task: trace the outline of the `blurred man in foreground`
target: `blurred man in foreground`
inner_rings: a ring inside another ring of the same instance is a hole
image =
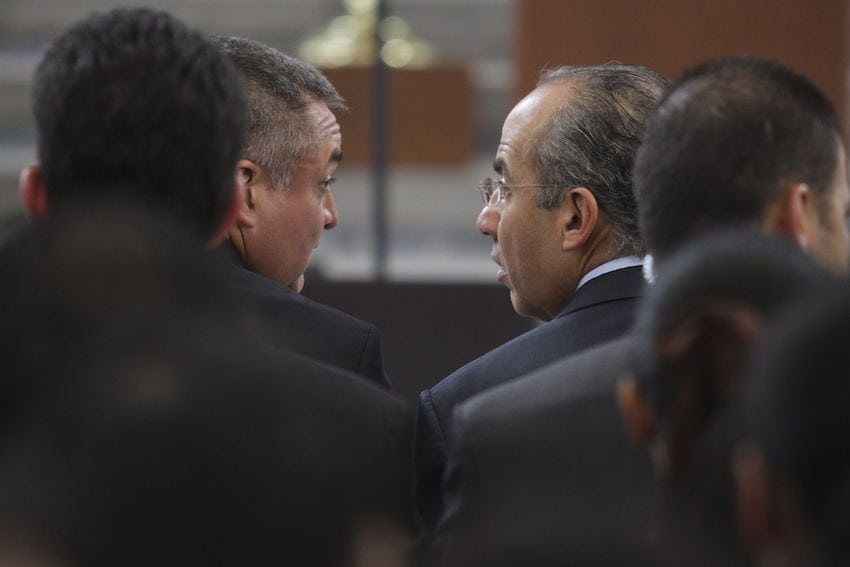
[[[164,13],[143,9],[121,9],[91,16],[70,27],[53,42],[36,70],[33,91],[40,163],[22,174],[22,198],[34,222],[32,233],[10,241],[2,252],[3,320],[0,329],[6,349],[3,357],[3,424],[9,431],[37,417],[58,418],[62,404],[50,405],[50,398],[86,377],[86,370],[103,377],[105,367],[156,376],[174,377],[167,363],[153,369],[144,365],[159,360],[144,350],[149,343],[168,351],[171,338],[179,360],[187,334],[197,363],[205,348],[229,353],[224,373],[238,390],[241,378],[260,366],[265,377],[284,383],[295,409],[279,408],[278,418],[289,419],[286,441],[271,458],[295,468],[317,449],[333,462],[350,463],[359,473],[341,464],[328,467],[328,476],[303,474],[293,487],[303,502],[326,502],[329,493],[354,511],[379,510],[378,519],[412,528],[412,418],[404,405],[350,375],[279,350],[266,348],[224,349],[218,329],[227,328],[234,345],[254,344],[245,336],[243,311],[233,314],[233,296],[209,296],[206,291],[224,276],[192,277],[192,255],[203,256],[203,246],[221,241],[243,207],[235,176],[247,115],[244,93],[231,63],[205,36]],[[116,473],[115,485],[94,483],[91,498],[111,499],[109,491],[135,490],[131,481]],[[205,438],[213,447],[231,448],[230,428],[221,426]],[[84,453],[103,439],[68,431]],[[339,513],[324,506],[323,522],[346,521]],[[185,253],[180,235],[190,234],[193,252]],[[114,463],[104,462],[99,474],[109,478]],[[221,457],[231,469],[242,466],[238,458]],[[203,381],[205,373],[193,366],[187,373]],[[188,419],[185,426],[203,429],[206,422]],[[142,434],[128,451],[145,449]],[[226,480],[223,493],[237,499]],[[127,211],[102,215],[103,209]],[[85,407],[92,400],[74,399]],[[159,511],[168,515],[167,501]],[[201,305],[187,311],[182,305]],[[141,392],[157,396],[168,392]]]

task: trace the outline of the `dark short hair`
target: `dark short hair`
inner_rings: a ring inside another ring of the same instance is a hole
[[[652,70],[636,65],[608,64],[602,65],[570,66],[544,71],[537,86],[560,81],[569,81],[577,87],[568,102],[558,109],[530,145],[530,154],[540,183],[557,187],[539,189],[538,205],[544,208],[556,207],[565,197],[564,188],[584,186],[593,193],[600,207],[610,221],[621,254],[642,254],[644,247],[638,230],[636,206],[632,186],[632,168],[635,155],[642,138],[645,119],[665,91],[666,80]]]
[[[841,559],[834,564],[846,564],[850,554],[848,499],[850,495],[850,422],[847,417],[850,400],[850,366],[847,359],[847,338],[850,334],[850,293],[843,286],[807,299],[786,316],[766,338],[754,364],[740,413],[741,434],[759,449],[773,475],[785,481],[796,498],[800,513],[827,553]]]
[[[675,81],[648,121],[643,142],[636,159],[634,177],[641,229],[649,251],[657,257],[666,257],[693,235],[707,228],[739,225],[755,226],[788,183],[807,183],[820,204],[833,179],[840,142],[838,124],[832,104],[809,79],[782,64],[752,57],[734,56],[712,60],[687,71]]]
[[[300,161],[309,153],[315,150],[318,143],[315,126],[306,115],[306,108],[311,101],[324,102],[332,112],[347,110],[344,101],[324,75],[314,66],[255,41],[237,37],[215,39],[217,44],[235,66],[247,92],[250,106],[250,120],[247,140],[241,156],[253,161],[267,171],[276,187],[287,187]]]
[[[32,95],[38,140],[38,153],[44,174],[51,211],[88,200],[117,197],[168,212],[186,222],[207,238],[219,223],[233,195],[235,163],[242,145],[247,114],[244,94],[230,64],[207,38],[167,14],[146,9],[120,9],[90,16],[70,27],[52,43],[35,72]]]

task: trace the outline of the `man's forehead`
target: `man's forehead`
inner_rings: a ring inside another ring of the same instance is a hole
[[[333,139],[339,146],[341,143],[341,129],[333,113],[324,102],[317,100],[312,100],[308,106],[306,112],[310,117],[317,134],[317,139]]]
[[[517,104],[508,115],[503,126],[501,139],[494,165],[495,170],[499,171],[503,168],[511,153],[515,153],[519,157],[525,156],[528,143],[536,138],[537,133],[548,123],[554,113],[566,104],[574,91],[574,81],[564,80],[558,80],[537,87]]]
[[[544,120],[551,116],[554,112],[568,103],[570,98],[574,95],[576,88],[576,80],[562,79],[538,86],[519,102],[510,114],[516,113],[518,117],[534,120]]]

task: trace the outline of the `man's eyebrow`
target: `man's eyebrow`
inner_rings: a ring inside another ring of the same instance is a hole
[[[493,167],[494,171],[500,174],[504,173],[503,172],[503,169],[507,169],[503,159],[501,158],[496,158],[493,163]]]
[[[343,158],[343,154],[341,150],[335,150],[330,157],[329,162],[336,163],[337,163],[341,162]]]

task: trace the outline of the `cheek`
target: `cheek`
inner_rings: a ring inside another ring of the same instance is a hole
[[[520,230],[505,230],[504,239],[500,240],[501,254],[504,267],[514,284],[523,289],[536,285],[534,281],[536,269],[535,268],[537,248],[536,243],[531,239],[529,234]],[[508,227],[515,229],[520,227]]]
[[[508,263],[515,264],[518,248],[517,233],[510,217],[501,216],[497,228],[497,238],[503,262],[506,263],[506,268],[508,268]]]
[[[509,206],[502,210],[497,220],[497,232],[500,242],[505,241],[506,243],[515,242],[521,238],[526,229],[524,225],[526,221],[523,214],[524,210],[511,206]]]

